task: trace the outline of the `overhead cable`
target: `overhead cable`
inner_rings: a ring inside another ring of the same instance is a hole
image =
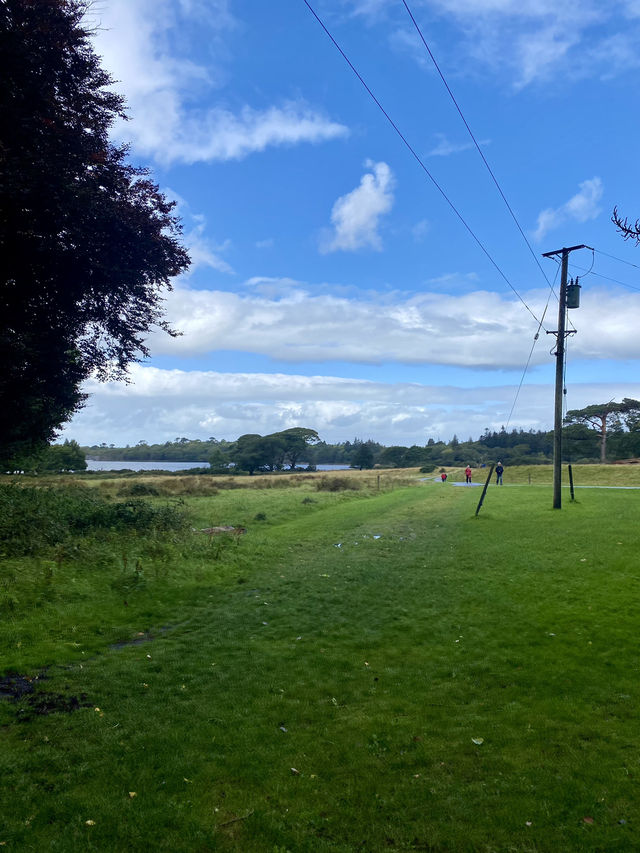
[[[453,93],[412,12],[406,0],[402,0],[407,12],[447,91],[462,121],[472,140],[474,145],[493,181],[530,253],[548,285],[552,286],[539,260],[502,189],[495,174],[485,156]]]
[[[640,287],[632,285],[599,273],[592,271],[588,271],[572,263],[571,266],[575,269],[585,272],[590,272],[590,274],[606,280],[620,285],[629,289],[640,292]]]
[[[635,264],[624,259],[622,259],[602,251],[597,249],[592,250],[598,253],[611,259],[612,259],[628,265],[637,269],[640,269],[640,265]]]
[[[475,233],[427,167],[423,161],[365,81],[309,2],[309,0],[302,0],[343,58],[409,151],[467,231],[504,281],[517,297],[536,322],[540,322],[526,302],[511,282],[479,238]]]
[[[509,426],[519,395],[533,355],[534,350],[539,339],[539,334],[542,327],[552,294],[554,295],[553,286],[550,282],[550,290],[542,317],[535,335],[533,341],[529,355],[521,376],[520,382],[516,391],[509,415],[507,420],[505,430]],[[559,270],[558,266],[553,284],[555,284]]]

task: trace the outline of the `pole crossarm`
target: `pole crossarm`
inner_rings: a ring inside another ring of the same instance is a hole
[[[545,253],[542,254],[542,257],[552,257],[556,255],[561,255],[565,253],[569,253],[576,250],[585,249],[589,249],[593,251],[591,248],[583,244],[574,246],[560,249]]]

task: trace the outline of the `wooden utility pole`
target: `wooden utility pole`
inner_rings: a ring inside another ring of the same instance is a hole
[[[587,248],[584,244],[568,248],[564,248],[543,254],[543,257],[551,257],[561,255],[561,276],[559,304],[558,331],[551,334],[557,334],[555,393],[554,423],[553,498],[553,509],[560,509],[562,505],[561,492],[562,438],[563,412],[563,397],[566,325],[567,301],[568,256],[571,251]]]

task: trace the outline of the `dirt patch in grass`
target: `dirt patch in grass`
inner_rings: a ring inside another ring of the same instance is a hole
[[[28,720],[36,716],[44,716],[54,713],[71,713],[79,709],[92,706],[86,694],[82,693],[78,696],[37,690],[39,683],[47,678],[43,672],[31,677],[12,672],[0,678],[0,698],[17,703],[21,703],[21,707],[17,709],[16,716],[21,720]]]
[[[145,643],[152,642],[156,639],[158,635],[162,635],[171,629],[172,625],[164,625],[159,628],[155,634],[149,631],[139,632],[129,638],[113,643],[108,647],[112,650],[116,650],[131,646],[140,645]]]
[[[11,672],[0,678],[0,699],[17,701],[34,692],[36,684],[45,675],[28,676],[17,674],[19,673]]]

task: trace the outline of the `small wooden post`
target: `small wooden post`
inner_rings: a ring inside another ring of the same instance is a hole
[[[477,517],[482,506],[494,468],[494,464],[492,464],[483,489],[476,511],[475,515]]]
[[[574,488],[572,469],[572,465],[570,463],[568,466],[569,479],[570,483],[570,489],[571,501],[575,501]]]

